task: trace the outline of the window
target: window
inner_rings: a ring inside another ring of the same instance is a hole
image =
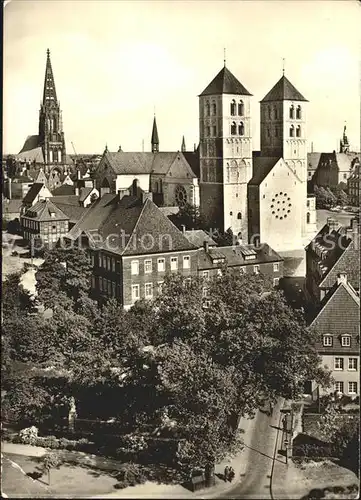
[[[341,337],[341,343],[342,347],[350,347],[351,345],[351,337],[349,335],[345,335]]]
[[[112,272],[115,272],[116,270],[116,262],[115,258],[112,258],[111,260],[112,268]]]
[[[293,119],[294,117],[294,107],[292,104],[289,111],[289,115],[290,119]]]
[[[302,106],[298,105],[296,111],[296,117],[297,119],[301,119],[302,115],[301,111],[301,107]]]
[[[348,363],[348,370],[353,371],[357,371],[358,358],[349,358]]]
[[[91,278],[91,288],[94,289],[96,288],[96,283],[95,278],[93,275]]]
[[[178,257],[171,257],[170,264],[171,262],[171,270],[177,270],[178,268]]]
[[[274,278],[273,281],[273,286],[278,286],[279,284],[279,278]]]
[[[183,269],[190,269],[190,257],[188,256],[183,256]]]
[[[152,260],[150,259],[148,259],[144,261],[144,272],[147,274],[152,272]]]
[[[138,275],[139,273],[139,261],[137,260],[133,260],[131,263],[131,274],[134,275]],[[104,264],[103,267],[105,267]]]
[[[163,258],[159,258],[157,263],[158,271],[159,272],[165,272],[165,259]]]
[[[344,362],[343,358],[339,357],[335,357],[334,362],[334,369],[337,370],[343,370],[344,368]]]
[[[347,178],[347,174],[345,172],[343,175],[344,180],[345,179]]]
[[[277,107],[274,107],[274,117],[277,121],[278,117],[278,111]]]
[[[139,299],[140,297],[140,292],[139,294],[140,287],[139,289],[139,284],[135,284],[137,285],[132,285],[132,301],[135,301]]]
[[[162,293],[162,289],[164,282],[165,281],[161,281],[157,283],[158,287],[158,292],[159,294]]]
[[[244,104],[242,100],[238,103],[238,115],[240,116],[244,116]]]
[[[239,212],[238,211],[237,218],[238,220],[242,220],[242,214]]]
[[[298,125],[296,131],[296,137],[301,137],[301,127],[302,126]]]
[[[311,223],[310,222],[310,214],[311,213],[307,212],[306,217],[307,224]]]
[[[240,266],[240,274],[242,275],[246,274],[247,270],[246,272],[246,267],[242,266],[241,268]]]
[[[214,138],[217,134],[217,130],[216,126],[212,126],[212,135]]]
[[[237,126],[235,122],[232,122],[231,127],[231,135],[236,135],[237,131]]]
[[[351,381],[349,381],[348,384],[348,394],[357,394],[357,382]]]
[[[152,298],[153,296],[153,284],[151,283],[145,283],[145,298]]]
[[[216,115],[217,108],[216,107],[216,103],[212,103],[212,115]]]
[[[344,391],[344,383],[340,381],[336,381],[338,382],[335,382],[335,391],[338,392],[343,393]]]
[[[207,102],[205,107],[206,111],[206,115],[209,116],[210,114],[210,106],[209,102]]]
[[[294,137],[294,125],[291,125],[289,133],[290,133],[290,137]]]
[[[203,279],[209,279],[209,271],[203,271]]]
[[[254,272],[255,274],[259,274],[259,265],[255,265],[254,268]]]
[[[323,338],[323,346],[327,347],[331,347],[333,344],[333,337],[330,335],[324,335]]]
[[[267,127],[267,137],[270,137],[271,133],[270,131],[270,127]]]
[[[230,112],[231,116],[235,116],[236,114],[236,104],[235,100],[232,100],[231,104],[230,105]]]
[[[279,263],[274,263],[273,266],[273,270],[274,272],[278,272],[279,270]]]
[[[210,136],[211,130],[210,126],[207,126],[206,129],[206,135],[209,136]]]
[[[240,122],[239,126],[238,127],[238,131],[239,135],[243,136],[244,134],[244,126],[243,122]]]

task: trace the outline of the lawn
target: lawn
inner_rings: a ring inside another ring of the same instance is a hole
[[[4,455],[2,479],[2,491],[11,498],[28,496],[30,498],[38,497],[61,496],[66,496],[69,498],[82,496],[87,497],[102,494],[107,494],[115,491],[114,486],[118,481],[111,476],[111,472],[93,468],[65,463],[58,468],[51,471],[51,485],[49,486],[47,482],[47,474],[41,474],[41,458],[37,457],[31,457],[6,453]],[[20,466],[26,474],[34,474],[35,480],[23,475],[19,470],[10,465],[9,459]]]

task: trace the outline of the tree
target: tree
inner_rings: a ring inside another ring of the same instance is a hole
[[[179,208],[179,212],[175,215],[171,216],[170,218],[175,225],[181,230],[183,225],[187,230],[195,229],[204,229],[204,222],[199,210],[199,207],[186,203],[185,205]]]
[[[60,456],[55,452],[45,454],[42,458],[42,461],[44,470],[47,471],[48,477],[48,483],[50,486],[50,473],[52,469],[57,468],[62,464],[62,460]]]
[[[25,290],[21,283],[21,279],[22,273],[20,272],[8,274],[2,285],[2,310],[3,318],[12,317],[25,314],[31,311],[32,305],[31,297],[29,292]]]
[[[38,269],[35,275],[36,283],[36,288],[39,300],[43,304],[45,308],[55,309],[56,305],[64,301],[60,300],[59,293],[63,290],[66,272],[64,265],[59,253],[54,250],[46,252],[44,256],[44,262]],[[61,299],[65,299],[64,293]]]

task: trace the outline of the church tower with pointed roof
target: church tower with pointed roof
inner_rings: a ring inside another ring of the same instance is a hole
[[[252,146],[251,123],[251,94],[237,79],[225,65],[222,69],[199,96],[200,156],[200,198],[201,212],[208,226],[225,231],[231,228],[234,234],[247,243],[248,238],[247,197],[247,184],[252,175]]]
[[[159,151],[159,139],[158,134],[156,121],[156,117],[154,116],[152,132],[151,141],[151,147],[152,153],[158,153]]]
[[[42,148],[46,170],[48,171],[55,166],[62,166],[66,161],[66,154],[65,141],[62,123],[62,119],[59,101],[57,99],[54,77],[51,62],[49,48],[47,54],[43,96],[39,116],[39,144]]]

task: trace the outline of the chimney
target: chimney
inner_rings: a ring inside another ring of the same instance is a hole
[[[347,274],[345,273],[339,273],[337,277],[337,285],[340,285],[342,283],[346,284],[347,282]]]
[[[186,230],[186,226],[183,224],[181,225],[182,231],[182,233],[185,234]]]
[[[146,200],[150,199],[152,202],[153,198],[153,194],[154,193],[150,192],[143,191],[142,194],[142,201],[143,205],[146,201]]]
[[[78,186],[79,185],[76,185],[75,190],[75,195],[78,196],[80,195],[80,190]]]
[[[350,221],[350,225],[351,229],[358,232],[359,226],[359,222],[358,218],[352,218]]]
[[[139,183],[138,179],[134,179],[132,185],[132,195],[136,197],[138,196]]]
[[[206,240],[204,240],[203,244],[205,252],[208,253],[209,251],[209,242]]]

